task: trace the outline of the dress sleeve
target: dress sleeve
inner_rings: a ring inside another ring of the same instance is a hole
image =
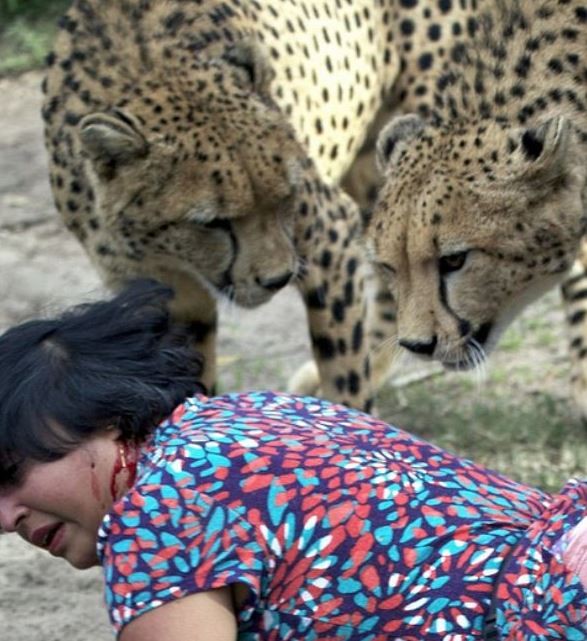
[[[238,614],[239,623],[244,623],[250,618],[260,594],[265,554],[252,526],[242,519],[235,511],[203,494],[177,484],[165,484],[151,482],[141,484],[116,503],[112,511],[105,519],[98,538],[98,554],[102,564],[105,578],[105,597],[111,620],[117,634],[126,624],[147,611],[184,596],[237,583],[246,584],[249,596]]]

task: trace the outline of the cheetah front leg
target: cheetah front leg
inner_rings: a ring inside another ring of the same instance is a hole
[[[396,304],[392,295],[377,276],[371,273],[367,279],[367,311],[366,315],[371,377],[371,389],[373,393],[377,393],[390,377],[398,351],[396,317]],[[288,381],[288,389],[292,392],[304,395],[324,395],[321,386],[321,378],[315,360],[304,363]],[[306,300],[309,315],[313,314],[312,307],[317,305],[317,301],[311,296]]]
[[[203,358],[203,369],[201,379],[208,393],[212,395],[216,393],[216,346],[217,324],[217,308],[215,300],[198,282],[182,274],[176,273],[163,274],[164,282],[172,287],[176,293],[171,305],[171,311],[175,321],[187,327],[193,341],[193,345]]]
[[[373,400],[370,369],[369,346],[366,328],[365,262],[353,232],[340,225],[336,243],[330,243],[323,253],[317,255],[313,250],[306,274],[299,280],[299,288],[306,303],[311,341],[319,378],[319,389],[308,389],[308,381],[315,382],[311,367],[306,366],[290,381],[289,390],[299,393],[317,393],[325,398],[367,411],[372,410]],[[303,380],[309,373],[309,379]]]
[[[355,278],[350,286],[344,284],[341,279],[314,283],[308,287],[302,287],[302,294],[307,304],[308,322],[313,352],[319,376],[319,394],[325,398],[367,411],[372,411],[373,397],[370,375],[370,362],[367,336],[365,336],[365,318],[366,308],[362,278]],[[329,292],[328,301],[320,298],[325,289]],[[355,292],[349,291],[356,288]]]
[[[587,423],[587,238],[583,238],[579,255],[568,277],[564,283],[562,289],[563,300],[565,305],[566,316],[570,331],[570,352],[572,371],[571,382],[574,399],[583,420]]]

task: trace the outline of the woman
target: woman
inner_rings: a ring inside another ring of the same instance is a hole
[[[252,640],[429,641],[587,639],[586,531],[587,483],[572,480],[558,497],[548,495],[463,460],[362,413],[315,399],[263,392],[206,398],[197,380],[200,364],[178,327],[171,327],[167,307],[171,291],[154,283],[140,281],[112,300],[78,307],[53,320],[32,321],[9,330],[0,339],[0,526],[80,568],[102,564],[111,619],[121,641],[247,641]]]

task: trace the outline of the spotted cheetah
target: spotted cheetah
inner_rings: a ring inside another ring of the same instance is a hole
[[[422,87],[404,98],[397,108],[404,113],[390,121],[378,138],[377,158],[386,180],[371,216],[365,216],[365,235],[378,271],[397,303],[397,341],[410,352],[441,361],[447,368],[464,369],[479,365],[495,346],[501,333],[521,309],[553,286],[561,283],[570,328],[574,395],[583,418],[587,418],[587,157],[587,4],[573,0],[495,0],[459,4],[469,10],[467,38],[450,46],[448,58],[421,82]],[[432,58],[420,49],[410,51],[411,65],[432,66]],[[412,2],[420,7],[433,4]]]
[[[218,297],[227,297],[245,308],[260,305],[289,283],[297,285],[307,306],[312,347],[320,372],[322,395],[369,411],[372,401],[367,340],[365,336],[364,256],[358,240],[359,214],[352,200],[334,185],[348,169],[397,69],[384,40],[384,6],[368,2],[316,4],[290,1],[76,0],[60,23],[61,30],[48,62],[43,113],[52,187],[57,207],[69,229],[77,236],[106,283],[116,289],[135,276],[152,276],[176,288],[175,317],[193,328],[194,339],[205,358],[204,383],[212,390],[216,381],[215,348]],[[352,116],[339,113],[342,102],[353,112]]]
[[[49,56],[43,112],[52,186],[57,206],[68,228],[78,237],[106,282],[116,288],[135,275],[151,275],[177,287],[176,316],[193,326],[195,339],[206,358],[205,382],[212,388],[215,378],[216,298],[228,295],[241,306],[257,306],[290,281],[298,284],[308,309],[313,349],[319,365],[323,395],[366,408],[369,404],[369,376],[364,357],[364,324],[358,321],[363,304],[362,259],[357,245],[354,206],[335,186],[339,181],[366,208],[373,200],[377,181],[371,171],[375,132],[397,92],[400,100],[421,95],[421,83],[448,54],[448,43],[467,37],[466,10],[445,0],[422,7],[412,0],[333,0],[323,3],[300,0],[157,0],[77,0],[63,19],[54,52]],[[369,331],[372,342],[384,341],[393,315],[389,294],[379,290]],[[407,55],[425,44],[425,51],[412,66]]]

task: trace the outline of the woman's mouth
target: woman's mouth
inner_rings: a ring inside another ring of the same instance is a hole
[[[31,542],[38,547],[48,550],[53,555],[57,555],[63,539],[64,531],[64,523],[57,523],[52,525],[43,527],[36,530],[31,537]]]
[[[62,546],[64,535],[65,526],[62,522],[52,533],[48,543],[48,550],[53,556],[57,556]]]

